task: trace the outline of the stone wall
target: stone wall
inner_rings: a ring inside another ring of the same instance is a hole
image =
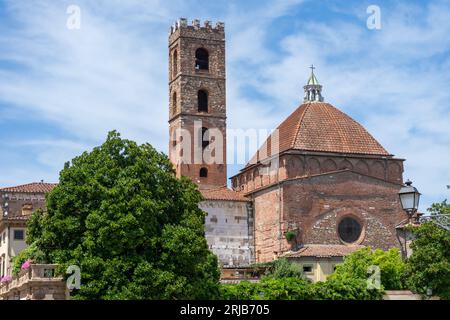
[[[68,300],[70,295],[63,277],[55,276],[55,272],[57,265],[43,264],[32,264],[28,270],[23,270],[19,276],[15,277],[9,282],[0,284],[0,299],[5,300]]]
[[[205,219],[205,234],[209,248],[218,256],[219,261],[222,266],[247,266],[253,262],[253,219],[251,207],[249,202],[239,201],[206,200],[200,204],[200,208],[208,213]]]

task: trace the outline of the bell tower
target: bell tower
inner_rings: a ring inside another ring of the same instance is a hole
[[[199,20],[195,20],[189,25],[186,19],[181,18],[170,28],[169,41],[169,132],[170,136],[169,151],[169,156],[176,169],[177,176],[185,176],[189,177],[202,188],[214,188],[226,186],[227,182],[226,163],[226,92],[225,61],[225,39],[224,24],[219,22],[214,26],[207,20],[201,26]]]

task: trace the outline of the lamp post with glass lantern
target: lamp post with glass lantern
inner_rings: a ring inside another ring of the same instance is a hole
[[[419,223],[420,214],[417,213],[419,203],[420,195],[419,191],[413,186],[411,181],[407,179],[404,186],[400,189],[399,194],[400,202],[402,207],[404,211],[408,214],[409,221],[410,223],[414,217],[415,219],[414,223]]]

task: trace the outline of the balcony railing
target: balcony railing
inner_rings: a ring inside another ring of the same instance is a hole
[[[56,276],[56,272],[57,264],[31,264],[29,268],[21,271],[19,275],[12,278],[11,282],[4,282],[0,284],[0,298],[11,298],[10,295],[16,292],[20,299],[22,298],[20,292],[31,283],[35,284],[39,283],[40,287],[45,288],[45,286],[51,286],[55,283],[63,283],[64,280],[62,276]]]

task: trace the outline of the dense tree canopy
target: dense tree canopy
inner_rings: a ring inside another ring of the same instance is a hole
[[[411,246],[413,251],[411,257],[407,260],[408,282],[410,288],[417,292],[424,294],[430,289],[432,294],[438,295],[443,298],[450,299],[450,232],[432,222],[426,222],[419,227],[411,228],[415,236]],[[450,214],[450,205],[445,201],[438,204],[433,204],[428,210],[432,215],[437,214]]]
[[[89,299],[204,299],[217,297],[219,274],[216,257],[208,250],[204,234],[204,212],[197,207],[202,197],[194,184],[186,178],[179,179],[175,177],[171,163],[165,155],[156,151],[150,144],[138,145],[132,141],[122,139],[117,132],[111,132],[103,145],[81,155],[66,164],[60,175],[60,184],[47,196],[47,212],[37,212],[30,221],[27,241],[44,254],[39,259],[66,266],[77,265],[81,268],[81,288],[74,297]]]
[[[223,299],[230,300],[378,300],[382,298],[383,291],[375,289],[368,289],[366,281],[361,279],[355,279],[351,278],[345,279],[330,279],[324,282],[318,282],[314,284],[299,277],[293,277],[277,278],[270,276],[263,276],[260,282],[255,282],[243,281],[238,284],[226,284],[221,286],[221,295]]]
[[[354,279],[367,280],[372,273],[370,266],[375,266],[379,267],[381,285],[384,290],[398,290],[404,288],[404,279],[406,266],[401,257],[399,250],[395,248],[388,251],[384,251],[379,249],[373,250],[368,247],[357,251],[345,257],[343,263],[338,265],[335,272],[330,277],[330,279],[344,280],[347,279]]]

